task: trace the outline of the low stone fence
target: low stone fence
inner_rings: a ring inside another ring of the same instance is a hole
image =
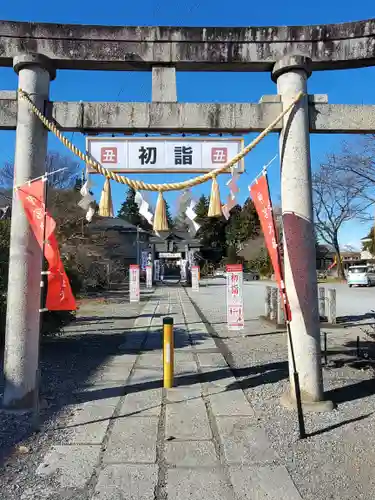
[[[265,318],[277,324],[285,324],[285,320],[283,306],[280,294],[278,288],[275,286],[266,286],[265,293]],[[318,287],[319,313],[321,321],[325,321],[330,324],[336,324],[336,289],[327,289],[323,287]]]

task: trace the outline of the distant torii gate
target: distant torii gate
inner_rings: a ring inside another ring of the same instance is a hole
[[[30,95],[35,105],[53,119],[61,130],[94,133],[211,133],[241,134],[265,129],[300,91],[307,93],[307,80],[313,71],[354,68],[375,65],[375,20],[323,26],[226,28],[123,27],[88,26],[0,21],[0,66],[12,66],[19,76],[19,87]],[[275,130],[280,134],[281,183],[285,244],[285,279],[293,318],[291,326],[297,364],[305,408],[330,409],[333,404],[324,401],[320,351],[320,336],[315,263],[309,133],[375,133],[375,106],[329,105],[325,95],[311,95],[302,99]],[[39,308],[41,253],[31,233],[20,202],[13,197],[7,320],[4,405],[10,408],[31,408],[33,403],[38,356]],[[49,82],[55,78],[57,69],[152,71],[152,103],[125,103],[49,102]],[[277,85],[277,95],[263,97],[259,104],[205,104],[177,102],[176,71],[268,71]],[[16,92],[4,91],[0,93],[0,130],[16,130],[15,183],[19,185],[42,174],[47,147],[47,130],[30,110],[26,101],[17,99]]]

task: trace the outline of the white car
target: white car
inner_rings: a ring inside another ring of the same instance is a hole
[[[353,266],[349,267],[347,277],[347,281],[349,288],[355,285],[360,286],[371,286],[375,285],[375,271],[373,268],[363,265],[361,266]]]

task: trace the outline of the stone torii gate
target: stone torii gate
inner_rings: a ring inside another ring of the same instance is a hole
[[[12,22],[0,21],[0,66],[13,66],[19,77],[19,87],[28,93],[36,106],[56,122],[60,130],[93,133],[219,133],[241,134],[263,130],[284,110],[300,90],[307,94],[307,81],[313,71],[356,68],[375,65],[375,19],[367,21],[332,25],[293,27],[210,28],[162,27],[115,27]],[[330,105],[324,95],[306,95],[273,131],[280,133],[282,207],[285,237],[285,279],[293,317],[291,328],[304,405],[308,409],[329,409],[333,406],[324,400],[320,352],[320,337],[315,262],[309,133],[375,133],[375,106]],[[19,200],[13,198],[5,366],[6,385],[3,404],[9,408],[31,408],[35,396],[39,341],[39,308],[41,253],[31,232]],[[57,69],[152,71],[152,103],[135,103],[49,102],[50,81],[55,79]],[[226,71],[269,72],[277,87],[277,95],[262,97],[260,103],[202,104],[177,102],[176,71]],[[4,91],[0,93],[0,130],[16,130],[15,179],[16,186],[43,173],[47,144],[47,130],[30,110],[26,101],[17,99],[16,92]]]

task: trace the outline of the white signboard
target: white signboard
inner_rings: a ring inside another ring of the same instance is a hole
[[[140,272],[139,265],[130,265],[129,272],[130,298],[130,302],[139,302],[140,300]]]
[[[147,264],[148,266],[148,251],[142,251],[141,256],[141,268],[144,272],[146,269]]]
[[[154,280],[156,281],[160,281],[160,262],[159,260],[155,260],[154,263]]]
[[[159,254],[159,258],[181,258],[181,253],[170,253],[164,252],[166,253],[160,252]]]
[[[191,271],[192,287],[192,291],[199,291],[199,266],[192,266]]]
[[[146,269],[146,287],[147,289],[151,289],[152,287],[152,266],[147,266]]]
[[[181,281],[186,281],[187,279],[187,260],[181,260],[180,263],[180,271]]]
[[[196,137],[187,138],[179,137],[138,137],[120,138],[86,137],[86,151],[104,167],[111,171],[127,173],[143,172],[160,173],[170,172],[189,173],[200,173],[209,172],[226,164],[242,150],[244,146],[243,138],[223,138],[207,137],[203,139]],[[244,171],[244,160],[241,160],[237,166],[239,174]],[[95,172],[88,164],[88,172]]]
[[[229,330],[242,330],[244,326],[243,299],[243,270],[241,264],[235,264],[233,265],[227,265],[226,268],[227,292],[227,325]]]

